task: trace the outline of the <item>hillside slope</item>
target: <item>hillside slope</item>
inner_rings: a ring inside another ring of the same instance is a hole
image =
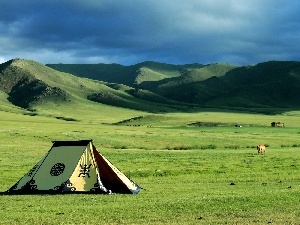
[[[39,64],[34,62],[28,62],[19,59],[15,59],[0,65],[0,90],[4,92],[8,95],[8,100],[15,105],[24,108],[28,108],[35,102],[53,101],[54,102],[66,101],[70,98],[67,92],[58,87],[54,87],[48,84],[49,79],[47,79],[45,74],[46,70],[40,70]]]
[[[156,95],[152,97],[152,101],[155,98],[161,100],[162,97],[175,101],[183,103],[188,103],[199,104],[195,101],[190,101],[190,97],[193,93],[194,87],[189,91],[190,84],[196,84],[202,81],[204,81],[212,77],[220,77],[225,75],[229,71],[238,67],[232,65],[219,63],[211,64],[208,65],[196,64],[176,65],[154,62],[144,62],[130,66],[124,66],[116,64],[48,64],[46,65],[57,70],[74,74],[81,77],[86,77],[103,81],[116,83],[125,84],[135,89],[136,90],[129,93],[135,94],[135,96],[141,98],[145,97],[145,95],[136,95],[137,93],[146,93],[146,91],[154,92]]]
[[[264,107],[268,106],[275,107],[283,107],[300,108],[300,62],[283,62],[271,61],[269,62],[261,63],[254,66],[244,67],[237,68],[229,72],[223,77],[216,80],[215,84],[208,83],[204,85],[207,88],[212,88],[216,86],[216,84],[220,86],[226,84],[226,89],[222,95],[214,95],[213,98],[206,102],[210,105],[240,106],[244,107],[259,106]]]
[[[86,105],[92,102],[154,113],[184,111],[202,108],[221,108],[260,112],[265,112],[300,109],[300,62],[289,62],[275,61],[260,63],[256,65],[239,67],[227,64],[218,63],[206,65],[197,64],[175,65],[153,62],[145,62],[130,66],[124,66],[116,64],[74,65],[55,64],[46,66],[36,62],[28,60],[14,59],[0,65],[0,97],[5,105],[10,103],[23,108],[33,108],[50,102],[54,104],[81,104]],[[67,73],[58,71],[52,68],[69,71],[78,76]],[[93,78],[94,80],[85,77]]]
[[[98,80],[111,83],[117,83],[126,85],[131,86],[139,85],[144,82],[149,82],[158,81],[162,80],[181,76],[184,71],[191,69],[198,69],[203,67],[203,65],[199,64],[176,65],[154,62],[148,61],[129,66],[125,66],[117,64],[55,64],[45,64],[49,67],[59,71],[68,73],[76,75],[76,76],[89,78],[94,80]]]
[[[299,78],[300,74],[299,67],[299,62],[270,61],[261,63],[254,66],[245,66],[239,67],[231,65],[218,63],[206,65],[197,64],[183,65],[174,65],[151,62],[146,62],[127,67],[115,64],[108,65],[98,64],[93,67],[95,69],[92,73],[93,79],[108,80],[118,83],[123,83],[136,89],[135,93],[142,89],[156,93],[156,95],[179,102],[194,104],[203,107],[238,107],[251,108],[256,107],[260,108],[285,107],[300,108],[299,95]],[[87,76],[91,70],[85,70],[91,65],[47,65],[62,71],[75,71],[80,76]],[[97,70],[101,71],[101,75],[97,74]],[[81,70],[77,70],[80,66]],[[109,70],[104,69],[109,67]]]
[[[157,95],[151,92],[142,92],[144,91],[134,92],[133,88],[122,84],[110,83],[83,78],[66,73],[60,72],[34,61],[21,59],[14,59],[0,65],[0,90],[3,94],[0,96],[4,102],[9,102],[16,106],[26,109],[34,109],[43,105],[64,105],[68,104],[85,106],[91,104],[91,101],[103,104],[151,112],[168,111],[173,111],[181,108],[180,104],[175,104],[170,100]]]

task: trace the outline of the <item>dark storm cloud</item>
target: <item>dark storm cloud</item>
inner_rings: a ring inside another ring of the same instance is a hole
[[[175,0],[171,1],[167,0],[130,0],[126,1],[118,0],[59,0],[31,0],[25,1],[13,0],[5,1],[1,3],[0,12],[0,61],[5,61],[15,57],[32,59],[44,63],[87,63],[112,62],[124,64],[131,64],[147,60],[171,63],[198,63],[225,62],[236,64],[251,64],[271,60],[300,60],[298,42],[300,37],[299,28],[300,23],[299,10],[300,2],[296,0],[263,0],[242,1],[238,0]]]

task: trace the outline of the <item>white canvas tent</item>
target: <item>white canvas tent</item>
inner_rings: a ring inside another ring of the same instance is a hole
[[[82,140],[78,141],[54,141],[52,147],[44,157],[26,174],[14,185],[6,192],[13,194],[26,194],[45,193],[49,194],[64,193],[125,193],[136,194],[140,191],[140,187],[127,177],[102,155],[97,150],[91,140]]]

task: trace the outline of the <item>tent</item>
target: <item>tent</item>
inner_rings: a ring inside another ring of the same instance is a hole
[[[44,193],[48,194],[65,193],[108,193],[138,194],[141,188],[127,177],[101,154],[97,150],[91,140],[81,140],[79,141],[54,141],[53,145],[46,155],[26,174],[14,185],[6,192],[9,194],[27,194]]]

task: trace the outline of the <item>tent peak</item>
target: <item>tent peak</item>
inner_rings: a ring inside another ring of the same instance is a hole
[[[92,139],[88,140],[64,140],[66,141],[62,140],[52,141],[53,145],[53,146],[57,147],[58,146],[85,146],[91,142],[92,142]]]

